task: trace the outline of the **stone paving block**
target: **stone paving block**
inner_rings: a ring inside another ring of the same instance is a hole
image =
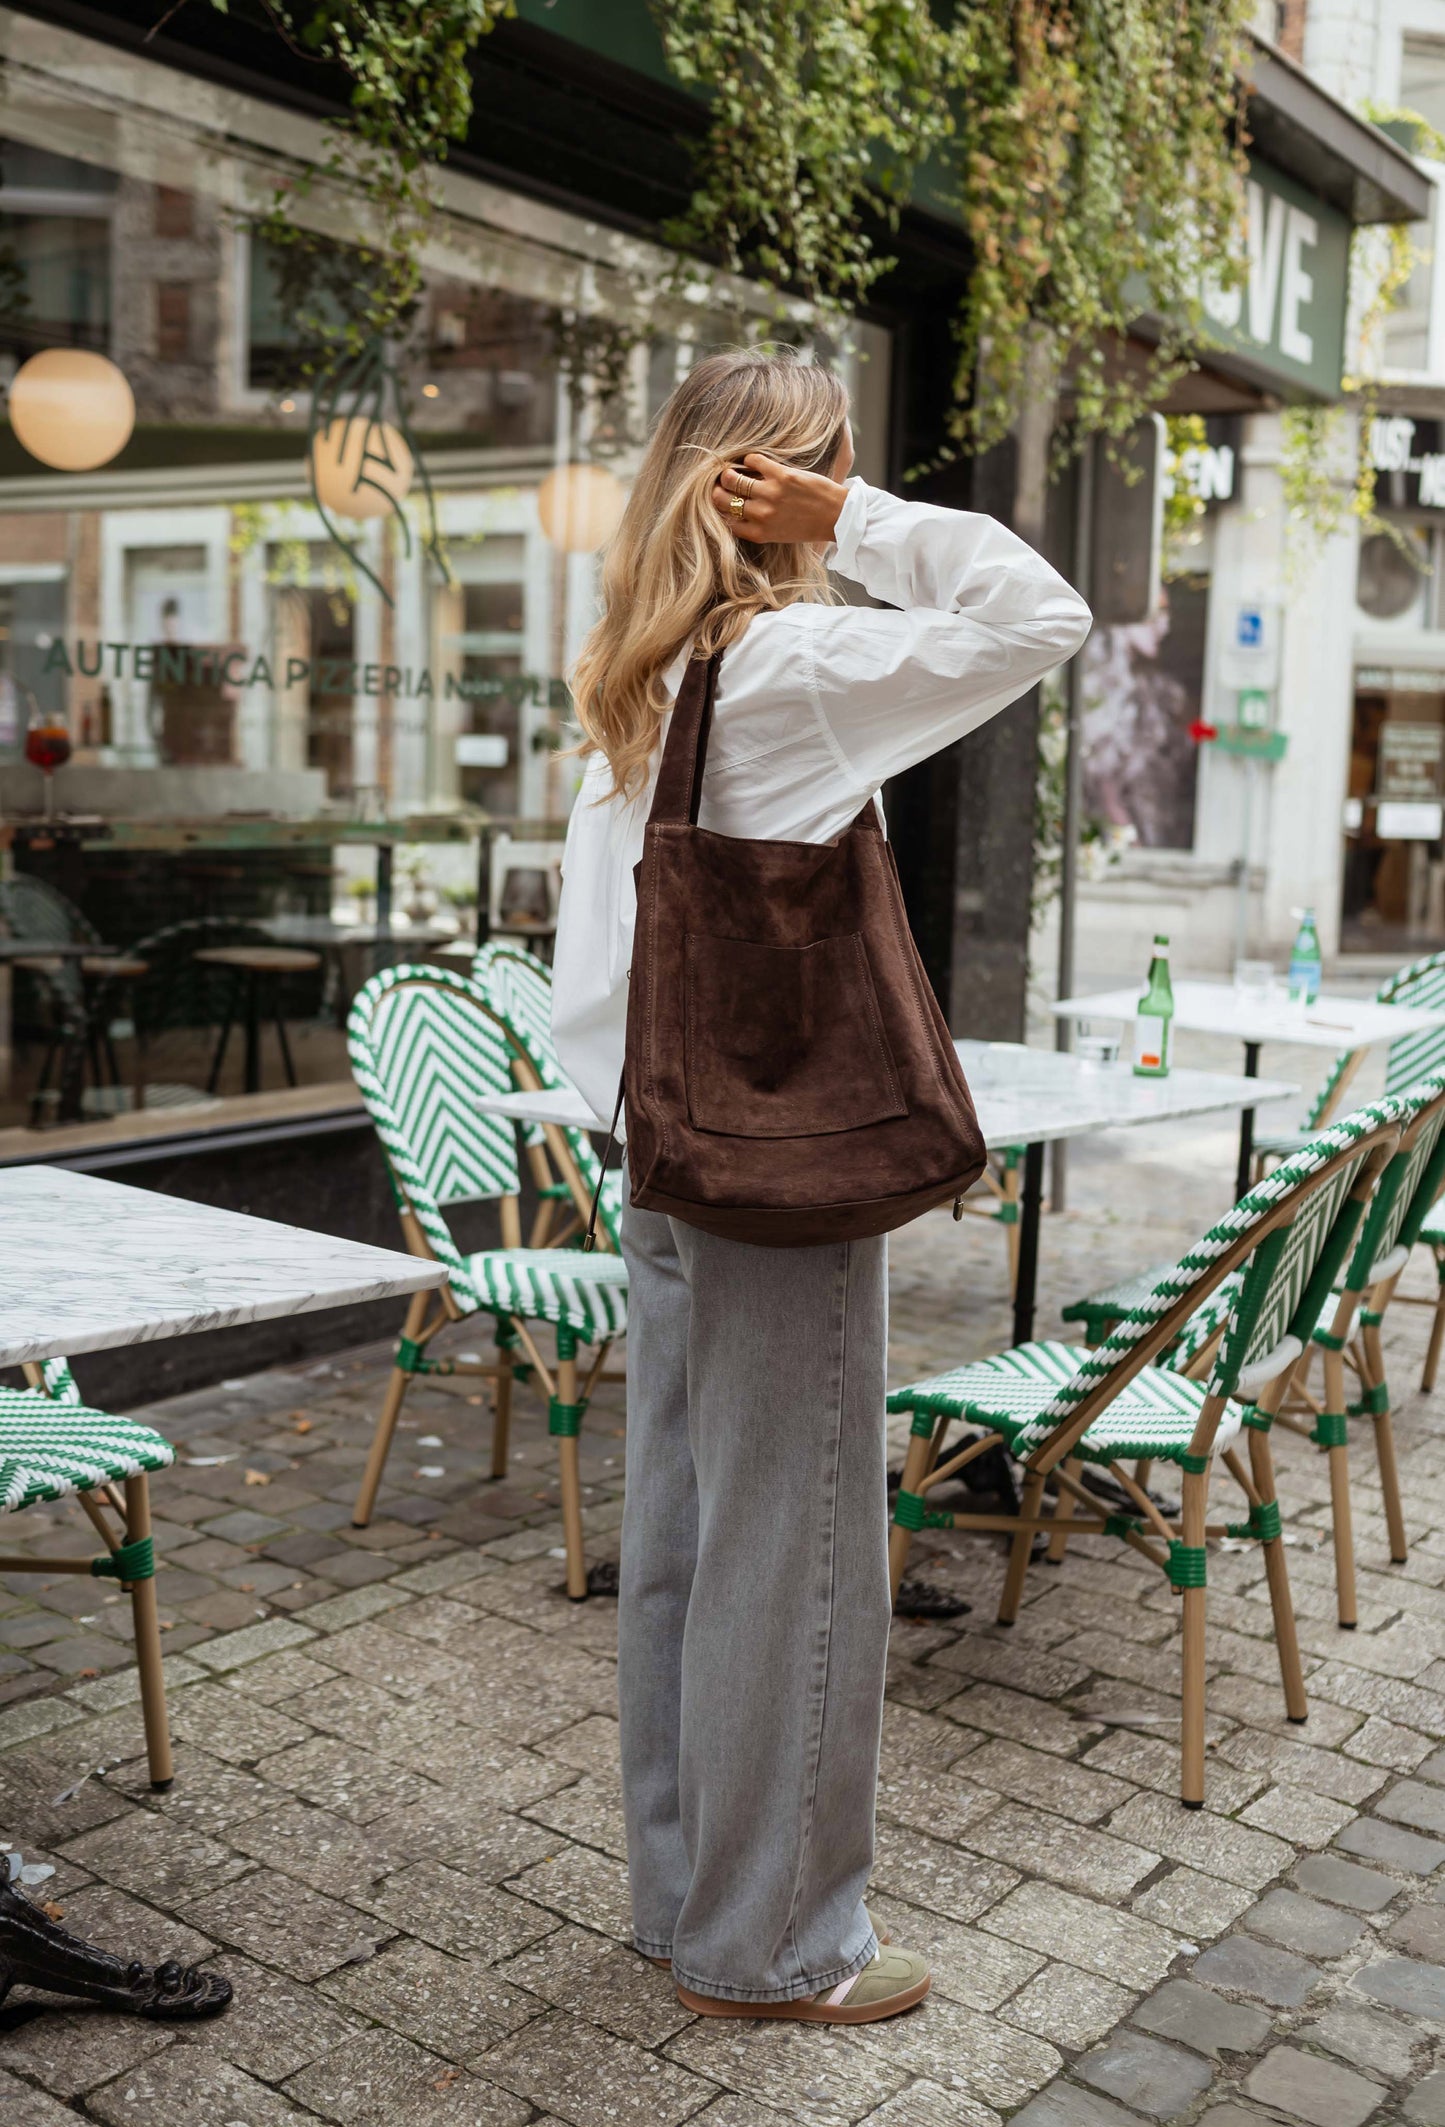
[[[969,1758],[965,1777],[982,1787],[992,1789],[1034,1808],[1051,1810],[1075,1823],[1096,1823],[1129,1798],[1133,1788],[1128,1781],[1040,1751],[1028,1749],[1005,1738],[991,1737]]]
[[[1236,1933],[1214,1944],[1200,1957],[1192,1970],[1197,1978],[1223,1990],[1249,1995],[1274,2007],[1289,2008],[1301,2006],[1322,1978],[1314,1966],[1294,1954]]]
[[[1346,1753],[1386,1769],[1398,1771],[1413,1771],[1431,1751],[1430,1739],[1379,1716],[1371,1716],[1342,1746]]]
[[[105,1713],[140,1700],[139,1678],[133,1662],[114,1673],[72,1686],[66,1696],[75,1704],[82,1706],[92,1713]],[[205,1671],[187,1657],[178,1653],[162,1657],[162,1675],[168,1694],[203,1679]]]
[[[980,2010],[994,2010],[1045,1966],[1046,1960],[1040,1953],[888,1897],[869,1894],[869,1910],[876,1929],[890,1941],[927,1959],[932,1976],[932,1993]]]
[[[67,1860],[154,1903],[170,1905],[225,1885],[244,1873],[248,1864],[224,1846],[199,1831],[142,1810],[136,1810],[70,1842],[65,1851]]]
[[[8,2071],[39,2084],[60,2100],[69,2100],[164,2051],[173,2041],[174,2033],[138,2020],[119,2018],[103,2010],[81,2007],[69,2010],[48,2010],[4,2033],[4,2066]]]
[[[446,1955],[424,1943],[400,1940],[367,1964],[344,1969],[322,1984],[329,1998],[450,2060],[459,2061],[499,2043],[541,2012],[541,2000],[499,1975],[494,1968]]]
[[[940,2000],[918,2015],[906,2015],[862,2027],[857,2042],[897,2069],[918,2074],[949,2088],[958,2088],[992,2106],[1008,2110],[1029,2098],[1058,2072],[1063,2062],[1055,2046],[1040,2038],[950,2001]],[[675,2052],[687,2044],[687,2033],[668,2049]]]
[[[65,1926],[81,1938],[129,1959],[136,1955],[146,1962],[157,1963],[173,1959],[186,1965],[206,1959],[216,1947],[212,1939],[169,1912],[163,1912],[108,1884],[90,1883],[79,1889],[61,1893]]]
[[[1017,1870],[987,1861],[980,1861],[922,1833],[885,1824],[878,1827],[872,1880],[883,1890],[948,1918],[965,1922],[974,1919],[1020,1882]]]
[[[1328,1960],[1342,1956],[1355,1945],[1366,1928],[1364,1922],[1347,1913],[1285,1888],[1270,1891],[1245,1917],[1245,1925],[1250,1931],[1306,1957]]]
[[[1419,1778],[1445,1785],[1445,1750],[1437,1749],[1418,1766]]]
[[[985,1914],[979,1924],[986,1930],[1127,1985],[1147,1988],[1163,1977],[1181,1948],[1180,1940],[1152,1922],[1130,1913],[1115,1911],[1044,1883],[1025,1883]]]
[[[293,1745],[302,1744],[312,1735],[307,1727],[279,1710],[259,1704],[215,1681],[189,1687],[170,1700],[170,1720],[173,1737],[193,1744],[230,1763],[248,1765]]]
[[[266,1705],[278,1705],[328,1681],[335,1673],[312,1654],[305,1654],[293,1649],[270,1655],[230,1672],[225,1679],[229,1687]]]
[[[1366,1966],[1356,1973],[1350,1984],[1359,1992],[1415,2017],[1445,2021],[1445,1971],[1434,1965],[1407,1958],[1387,1958]]]
[[[74,2127],[75,2114],[41,2091],[20,2082],[4,2070],[0,2068],[0,2111],[8,2127]],[[922,2117],[918,2127],[923,2127]]]
[[[950,1699],[940,1709],[950,1720],[1033,1747],[1072,1758],[1082,1744],[1099,1734],[1098,1724],[1085,1722],[1052,1703],[987,1683],[977,1683]]]
[[[304,1644],[314,1636],[310,1628],[294,1619],[272,1618],[210,1641],[196,1651],[195,1659],[211,1670],[219,1672],[232,1670],[262,1657]]]
[[[620,1782],[616,1777],[583,1777],[528,1806],[527,1817],[575,1841],[600,1849],[621,1860],[626,1860],[627,1846]]]
[[[840,2123],[859,2121],[906,2085],[907,2074],[874,2049],[870,2040],[882,2026],[868,2027],[867,2037],[851,2032],[846,2044],[817,2045],[818,2030],[778,2021],[750,2023],[744,2019],[696,2019],[663,2049],[663,2058],[680,2064],[692,2073],[699,2093],[718,2086],[798,2120]],[[591,2127],[591,2120],[578,2117],[578,2127]]]
[[[877,1795],[878,1813],[892,1822],[950,1841],[960,1840],[969,1827],[998,1808],[1002,1798],[994,1791],[974,1784],[964,1762],[964,1777],[915,1765],[880,1772]]]
[[[1381,2084],[1293,2046],[1281,2045],[1274,2047],[1243,2081],[1245,2094],[1287,2111],[1291,2117],[1309,2123],[1309,2127],[1362,2127],[1386,2094]]]
[[[945,2089],[921,2077],[866,2117],[860,2127],[1001,2127],[1000,2115],[959,2091]],[[699,2117],[711,2127],[730,2127],[729,2118],[722,2109],[732,2102],[726,2098]],[[749,2127],[749,2122],[740,2114],[731,2120],[731,2127]]]
[[[109,1791],[102,1780],[84,1777],[103,1761],[96,1751],[61,1751],[54,1747],[31,1746],[0,1757],[0,1825],[32,1845],[60,1846],[73,1836],[128,1811],[130,1805],[124,1796]]]
[[[1343,1999],[1326,2009],[1315,2021],[1302,2027],[1297,2035],[1307,2043],[1327,2048],[1361,2069],[1375,2073],[1386,2080],[1398,2080],[1409,2074],[1421,2034],[1418,2028],[1389,2015]]]
[[[303,1982],[311,1982],[359,1956],[367,1956],[395,1930],[366,1913],[322,1896],[289,1879],[256,1870],[230,1887],[187,1904],[184,1915],[209,1935]]]
[[[600,2119],[625,2127],[672,2127],[700,2109],[714,2089],[684,2065],[632,2045],[560,2011],[552,2011],[471,2063],[476,2073],[578,2127],[591,2127]]]
[[[600,1715],[593,1715],[546,1739],[537,1746],[539,1753],[580,1771],[620,1775],[620,1746],[617,1720]],[[884,1726],[887,1735],[889,1714],[904,1710],[885,1707]],[[938,1725],[930,1721],[925,1724],[931,1732]]]
[[[1011,2119],[1010,2127],[1138,2127],[1139,2114],[1124,2109],[1111,2100],[1076,2083],[1061,2080],[1046,2088]]]
[[[1054,1882],[1111,1903],[1122,1899],[1158,1867],[1159,1855],[1095,1828],[1081,1835],[1079,1827],[1059,1817],[1009,1801],[958,1836],[958,1843],[1003,1863],[1026,1857],[1030,1870]]]
[[[1223,1932],[1254,1901],[1252,1892],[1236,1884],[1228,1883],[1180,1865],[1148,1886],[1133,1900],[1133,1910],[1201,1943]]]
[[[1445,1732],[1445,1695],[1387,1676],[1373,1675],[1340,1661],[1324,1663],[1309,1679],[1312,1723],[1317,1701],[1329,1701],[1363,1715],[1382,1715],[1402,1725],[1438,1735]]]
[[[1364,1868],[1331,1854],[1311,1854],[1303,1858],[1294,1871],[1294,1881],[1309,1895],[1366,1913],[1379,1912],[1400,1893],[1400,1884],[1379,1872]]]
[[[1375,1801],[1374,1810],[1380,1816],[1437,1838],[1445,1836],[1445,1789],[1418,1780],[1401,1780]]]
[[[428,1782],[358,1746],[330,1736],[312,1736],[259,1761],[260,1776],[356,1823],[365,1823],[389,1811],[419,1803],[433,1791]]]
[[[1384,1939],[1412,1957],[1437,1964],[1445,1964],[1445,1907],[1433,1901],[1411,1905],[1386,1931]]]
[[[406,1592],[389,1583],[354,1588],[309,1607],[300,1616],[300,1621],[324,1634],[334,1633],[388,1611],[406,1607],[412,1600]]]
[[[1072,2052],[1096,2042],[1127,2014],[1135,2001],[1132,1992],[1096,1975],[1065,1964],[1052,1963],[1015,1994],[1001,2012],[1005,2020]]]
[[[79,1710],[58,1699],[45,1699],[0,1710],[0,1750],[8,1750],[82,1718]]]
[[[1426,2076],[1406,2096],[1403,2106],[1404,2119],[1421,2127],[1445,2127],[1445,2069],[1436,2069]]]
[[[389,2031],[372,2030],[307,2067],[287,2083],[287,2094],[304,2103],[312,2114],[353,2127],[521,2127],[527,2112],[517,2098]]]
[[[1250,2053],[1262,2045],[1272,2029],[1270,2017],[1262,2010],[1223,2000],[1220,1995],[1188,1978],[1168,1981],[1134,2010],[1132,2021],[1141,2028],[1160,2037],[1177,2041],[1216,2060],[1226,2053]]]
[[[512,1879],[511,1887],[518,1895],[616,1940],[631,1941],[632,1925],[626,1866],[612,1857],[557,1843],[561,1850]]]
[[[1260,1889],[1293,1863],[1294,1855],[1282,1839],[1231,1820],[1218,1817],[1211,1810],[1187,1811],[1179,1807],[1178,1799],[1150,1793],[1134,1797],[1110,1818],[1108,1828],[1114,1835],[1208,1873],[1253,1889]]]
[[[943,1647],[932,1657],[934,1665],[977,1680],[997,1684],[1042,1698],[1059,1699],[1089,1681],[1090,1666],[1043,1650],[1035,1644],[1009,1636],[992,1637],[966,1630],[954,1643]]]
[[[411,1865],[385,1881],[367,1901],[367,1911],[375,1915],[374,1930],[412,1934],[442,1950],[486,1963],[499,1962],[555,1929],[557,1919],[529,1900],[495,1889],[436,1862],[426,1861]]]
[[[1169,2119],[1182,2111],[1210,2085],[1214,2071],[1199,2055],[1145,2034],[1125,2029],[1077,2064],[1075,2073],[1092,2087],[1156,2119]]]
[[[276,2127],[312,2117],[276,2092],[227,2061],[179,2043],[164,2054],[127,2071],[88,2097],[88,2113],[108,2127],[131,2127],[143,2120],[146,2127],[199,2127],[202,2122],[222,2127],[244,2122],[244,2127]]]
[[[420,1564],[397,1576],[393,1585],[415,1595],[441,1593],[479,1579],[483,1574],[497,1569],[497,1562],[473,1547],[462,1547],[442,1557]]]
[[[380,1687],[402,1700],[421,1697],[441,1685],[466,1676],[465,1665],[442,1651],[386,1628],[386,1624],[371,1619],[330,1634],[325,1643],[323,1659],[330,1668]]]
[[[1346,1852],[1418,1875],[1430,1875],[1445,1861],[1445,1843],[1424,1837],[1396,1825],[1383,1823],[1372,1817],[1365,1817],[1347,1825],[1337,1837],[1335,1844]]]
[[[220,2055],[264,2082],[278,2083],[345,2041],[353,2040],[363,2027],[359,2020],[325,1999],[315,1986],[300,1986],[232,1951],[217,1957],[214,1968],[231,1979],[234,1990],[232,2003],[221,2017],[187,2032],[187,2043]]]
[[[282,1793],[271,1809],[237,1826],[231,1834],[233,1844],[246,1859],[239,1867],[257,1861],[341,1901],[363,1903],[385,1878],[414,1858],[418,1849],[398,1825],[389,1835],[379,1832],[379,1819],[363,1827]]]
[[[1275,1834],[1295,1845],[1317,1849],[1328,1845],[1356,1813],[1351,1805],[1308,1792],[1300,1786],[1279,1785],[1269,1790],[1243,1811],[1241,1821],[1261,1830]]]
[[[250,1508],[235,1508],[229,1512],[201,1523],[200,1527],[205,1534],[235,1545],[262,1544],[272,1537],[282,1534],[288,1525],[283,1521]]]
[[[531,2013],[536,2013],[537,2001],[571,2012],[644,2046],[658,2046],[693,2020],[679,2002],[670,1977],[637,1952],[566,1923],[498,1968],[499,1976],[535,1998]]]

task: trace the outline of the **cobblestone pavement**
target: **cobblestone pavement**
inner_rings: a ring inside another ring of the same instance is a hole
[[[348,1514],[388,1359],[380,1347],[175,1400],[146,1414],[178,1443],[179,1463],[154,1486],[178,1780],[156,1798],[145,1780],[124,1601],[92,1582],[0,1581],[0,1828],[47,1877],[35,1884],[81,1935],[139,1955],[213,1959],[237,1985],[231,2013],[187,2032],[13,2000],[0,2015],[0,2114],[7,2126],[266,2127],[301,2119],[358,2127],[767,2126],[788,2118],[819,2127],[1124,2127],[1140,2121],[1445,2123],[1445,1648],[1445,1440],[1416,1383],[1427,1314],[1398,1307],[1389,1332],[1413,1555],[1390,1569],[1368,1442],[1355,1454],[1361,1628],[1336,1629],[1322,1466],[1303,1442],[1283,1442],[1281,1485],[1312,1712],[1303,1729],[1285,1723],[1260,1568],[1250,1549],[1211,1555],[1209,1805],[1178,1807],[1175,1598],[1129,1550],[1078,1540],[1060,1569],[1035,1568],[1014,1630],[992,1625],[1002,1561],[994,1540],[930,1536],[915,1562],[974,1603],[955,1625],[895,1627],[872,1908],[880,1927],[933,1960],[934,1993],[906,2019],[849,2032],[691,2019],[661,1974],[630,1951],[614,1721],[615,1605],[565,1603],[552,1464],[536,1397],[522,1392],[512,1475],[485,1482],[486,1414],[462,1384],[435,1383],[411,1398],[374,1527],[353,1532]],[[1113,1140],[1074,1157],[1069,1212],[1045,1222],[1042,1328],[1087,1285],[1171,1252],[1206,1223],[1229,1189],[1231,1132],[1201,1126]],[[1008,1326],[999,1235],[935,1218],[899,1237],[894,1254],[894,1376],[990,1349]],[[584,1457],[592,1554],[614,1555],[622,1474],[622,1390],[604,1389],[589,1416]],[[75,1511],[16,1517],[5,1530],[41,1556],[85,1540]]]

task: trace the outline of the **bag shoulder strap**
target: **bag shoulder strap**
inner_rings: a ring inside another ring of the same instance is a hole
[[[722,655],[720,650],[707,659],[690,658],[669,717],[648,823],[697,825],[711,724]],[[851,829],[881,833],[873,796],[868,797],[851,824]]]

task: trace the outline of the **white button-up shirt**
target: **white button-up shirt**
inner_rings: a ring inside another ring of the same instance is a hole
[[[829,566],[896,610],[803,602],[757,615],[721,660],[698,819],[703,828],[734,837],[821,842],[836,838],[884,782],[981,725],[1081,646],[1091,622],[1085,601],[1031,547],[990,517],[901,499],[853,480],[837,524]],[[632,801],[606,797],[611,778],[604,756],[591,754],[569,823],[554,961],[553,1030],[561,1063],[598,1116],[611,1116],[623,1063],[627,989],[636,910],[634,867],[640,859],[655,773]],[[685,668],[686,651],[665,676],[674,696]]]

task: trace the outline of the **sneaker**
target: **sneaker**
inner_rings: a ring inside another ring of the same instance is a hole
[[[891,1947],[881,1947],[874,1959],[856,1975],[815,1996],[782,2001],[746,2002],[711,1998],[695,1994],[679,1984],[676,1991],[683,2006],[702,2016],[766,2018],[816,2023],[859,2024],[889,2018],[914,2006],[928,1993],[932,1978],[922,1957]]]

